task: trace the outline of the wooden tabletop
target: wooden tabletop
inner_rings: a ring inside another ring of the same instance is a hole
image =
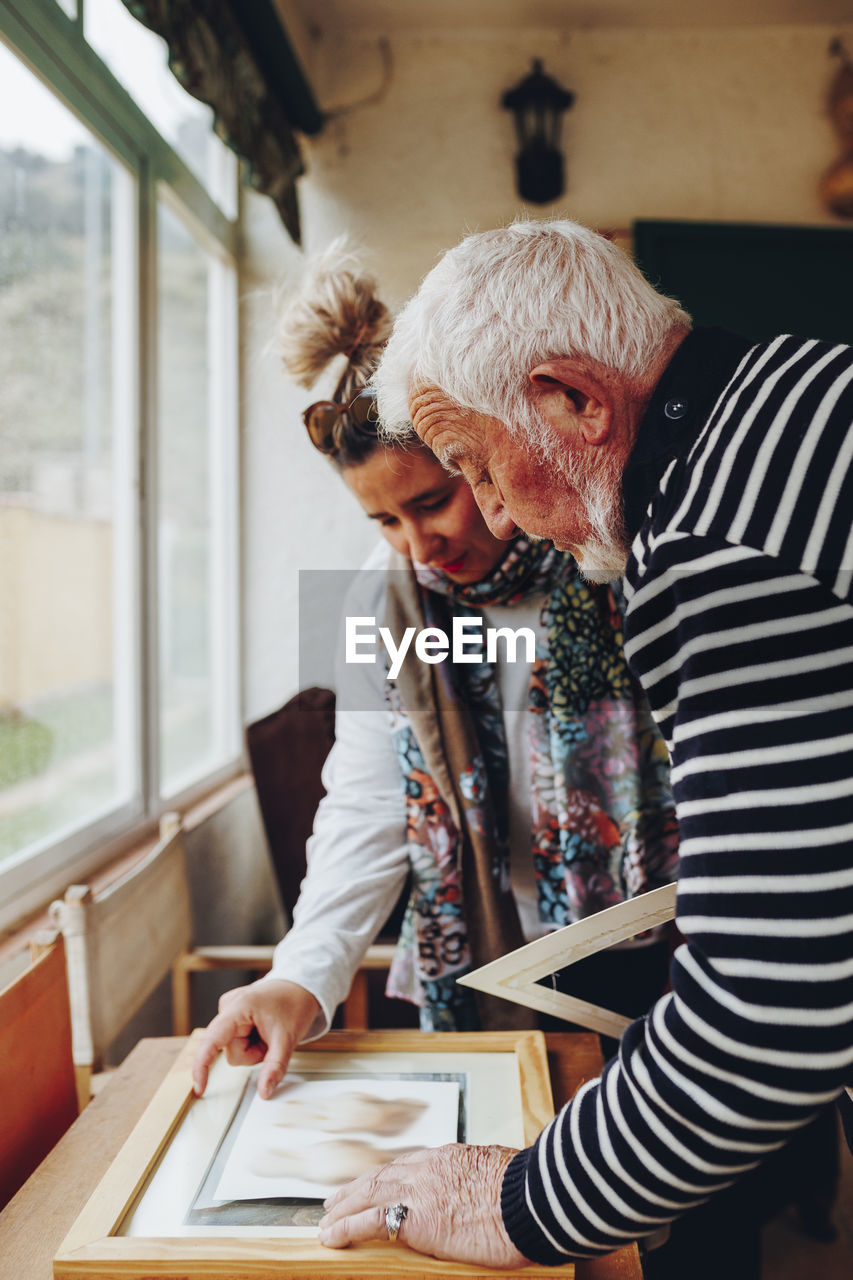
[[[184,1038],[168,1037],[141,1040],[100,1092],[0,1215],[0,1254],[4,1274],[19,1280],[53,1280],[52,1262],[57,1249],[106,1170],[119,1151],[185,1042]],[[554,1103],[561,1106],[585,1080],[597,1076],[601,1063],[597,1037],[591,1035],[547,1034]],[[642,1270],[635,1244],[602,1258],[576,1263],[576,1280],[642,1280]]]

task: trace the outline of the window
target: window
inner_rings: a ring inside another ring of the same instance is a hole
[[[158,211],[158,427],[158,536],[160,765],[164,793],[177,792],[204,760],[210,765],[236,751],[222,695],[232,685],[236,659],[227,642],[229,594],[222,591],[237,533],[220,519],[236,469],[222,466],[232,451],[229,442],[229,398],[234,398],[227,366],[233,340],[228,322],[234,311],[233,276],[215,253],[203,247],[162,199]]]
[[[84,29],[87,40],[162,135],[229,216],[236,213],[236,157],[213,132],[213,114],[211,108],[187,94],[168,68],[166,45],[157,35],[138,23],[121,0],[85,0]]]
[[[119,0],[9,0],[0,14],[0,593],[0,928],[92,868],[105,845],[235,766],[239,753],[236,359],[235,164],[213,133],[208,110],[188,96],[166,70],[164,43],[130,17]],[[143,114],[157,100],[157,119]]]

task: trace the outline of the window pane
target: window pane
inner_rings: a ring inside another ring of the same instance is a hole
[[[132,180],[91,135],[5,47],[0,45],[0,404],[0,862],[87,823],[127,802],[137,791],[135,668],[134,430],[135,198]]]
[[[164,40],[135,19],[120,0],[86,0],[84,11],[84,29],[87,40],[162,135],[172,146],[229,217],[236,216],[236,157],[213,132],[213,111],[185,91],[168,67],[168,51]]]
[[[61,8],[65,11],[68,16],[73,18],[77,16],[77,4],[76,0],[57,0]]]
[[[235,687],[236,655],[233,639],[236,617],[233,566],[236,544],[234,505],[238,470],[233,458],[236,432],[231,383],[234,343],[234,273],[204,249],[171,210],[161,203],[158,218],[158,437],[159,481],[158,559],[161,794],[169,796],[238,755]]]

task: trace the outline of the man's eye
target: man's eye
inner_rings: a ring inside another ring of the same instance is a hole
[[[491,486],[492,484],[492,480],[488,470],[482,470],[479,474],[475,482],[475,487],[486,485]]]

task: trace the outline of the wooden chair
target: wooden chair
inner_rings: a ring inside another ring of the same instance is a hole
[[[0,1181],[0,1206],[1,1210],[77,1117],[78,1109],[71,1041],[71,1025],[67,985],[65,949],[61,935],[39,935],[31,965],[0,992]]]
[[[66,945],[74,1064],[80,1108],[84,1107],[91,1097],[93,1073],[102,1067],[105,1053],[160,983],[171,974],[173,1033],[188,1034],[191,1029],[189,975],[195,971],[223,968],[263,971],[270,967],[272,947],[192,948],[193,926],[185,847],[187,835],[177,814],[171,813],[162,817],[159,841],[141,861],[97,896],[88,885],[72,885],[50,908],[51,922],[62,932]]]
[[[190,1005],[190,974],[221,970],[238,970],[254,972],[259,976],[272,968],[274,946],[248,945],[215,945],[199,946],[181,954],[177,959],[173,971],[173,1025],[175,1035],[188,1034],[191,1028]],[[393,944],[373,944],[369,948],[356,973],[349,993],[341,1007],[343,1028],[351,1030],[367,1030],[369,1021],[368,994],[368,974],[376,970],[388,971],[395,949]]]
[[[161,822],[160,839],[145,858],[97,896],[88,885],[71,885],[63,899],[50,904],[50,919],[64,935],[67,959],[74,1063],[81,1109],[90,1100],[92,1072],[100,1067],[106,1050],[191,944],[192,926],[181,826],[177,814],[166,814]]]
[[[256,753],[264,796],[292,802],[276,812],[277,825],[268,825],[257,780],[245,779],[245,787],[223,807],[211,813],[183,834],[192,896],[198,897],[203,886],[194,882],[214,875],[226,894],[226,884],[236,893],[254,921],[264,913],[267,936],[279,937],[285,926],[279,910],[265,910],[260,899],[277,896],[290,918],[305,871],[305,843],[311,831],[314,811],[323,792],[319,774],[329,746],[324,734],[306,734],[289,743],[302,768],[296,784],[288,769],[271,770],[267,752]],[[175,1034],[187,1034],[191,1027],[191,974],[243,970],[259,975],[270,970],[275,945],[196,943],[177,957],[172,968],[172,1009]],[[389,968],[395,947],[386,942],[369,947],[340,1011],[345,1028],[364,1031],[369,1025],[368,974]],[[225,919],[207,921],[208,936],[222,936],[226,926]],[[282,744],[276,713],[262,722]],[[250,920],[243,917],[238,926],[247,933]],[[274,748],[271,755],[282,764]]]
[[[184,825],[184,844],[192,914],[196,926],[192,946],[177,958],[172,971],[172,1009],[175,1034],[185,1034],[198,1022],[206,1022],[215,1010],[219,996],[238,979],[223,978],[223,971],[248,971],[255,976],[270,969],[275,942],[285,931],[286,919],[251,776],[243,775],[207,804],[198,807]],[[192,976],[207,973],[207,979]]]
[[[313,687],[296,694],[281,707],[246,726],[245,741],[272,863],[284,905],[291,914],[306,870],[305,848],[312,831],[317,808],[325,793],[320,773],[334,741],[335,695],[331,690]]]
[[[162,981],[170,975],[172,996],[172,1030],[179,1036],[191,1031],[190,979],[193,973],[218,970],[248,971],[257,974],[270,970],[274,945],[193,945],[193,917],[187,865],[187,844],[194,840],[203,847],[196,850],[204,863],[203,844],[238,847],[256,838],[251,828],[254,799],[249,786],[232,800],[233,810],[225,807],[191,831],[185,831],[177,814],[163,815],[159,841],[139,863],[98,895],[87,885],[71,885],[63,899],[50,904],[51,923],[65,936],[74,1062],[80,1108],[90,1100],[93,1073],[101,1068],[107,1050]],[[357,983],[351,1012],[345,1014],[344,1023],[362,1029],[366,1024],[366,1001]],[[390,947],[373,952],[365,962],[368,967],[390,963]]]

